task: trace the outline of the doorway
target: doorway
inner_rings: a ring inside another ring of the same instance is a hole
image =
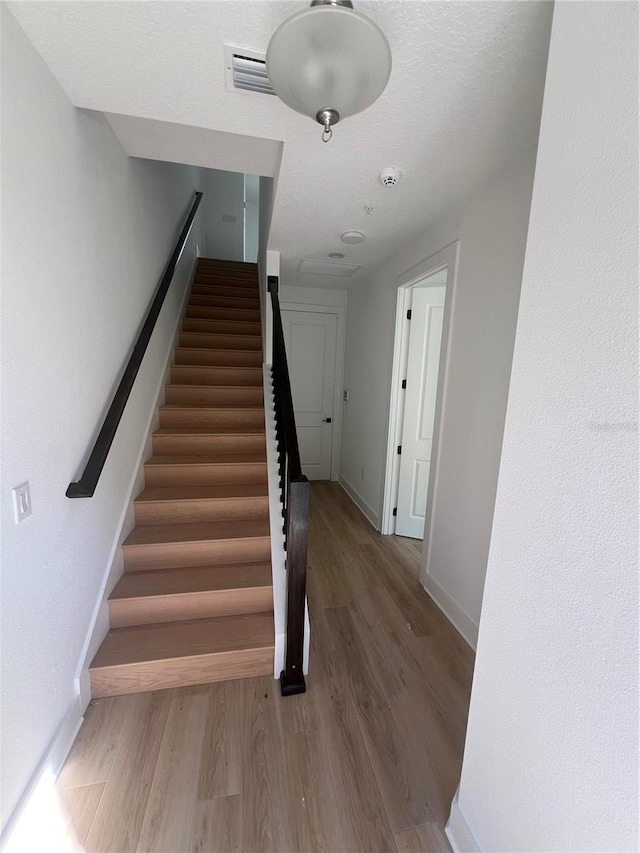
[[[302,469],[304,474],[311,480],[336,480],[338,473],[342,411],[341,391],[343,375],[344,354],[345,308],[322,306],[310,306],[283,302],[281,306],[283,326]]]
[[[382,526],[382,533],[395,534],[420,540],[428,538],[429,518],[436,476],[440,410],[446,363],[446,351],[456,251],[456,245],[446,249],[399,277],[393,374],[390,404],[389,432]]]

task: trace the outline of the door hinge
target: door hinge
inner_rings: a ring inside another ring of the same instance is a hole
[[[402,386],[401,384],[402,390],[406,390],[407,386],[407,380],[405,379],[403,380],[402,381]]]
[[[402,446],[400,444],[397,448],[397,454],[400,455],[401,455],[402,450]]]
[[[393,509],[392,514],[395,518],[397,515],[397,507],[396,507],[394,508]]]
[[[406,316],[407,320],[411,320],[412,315],[412,311],[410,308],[407,312]]]

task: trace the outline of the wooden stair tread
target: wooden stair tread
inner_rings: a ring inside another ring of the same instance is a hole
[[[250,411],[264,412],[263,385],[244,386],[191,384],[187,383],[172,383],[165,386],[165,395],[170,404],[196,409],[202,408],[206,410],[210,408],[215,408],[219,402],[223,407],[234,406],[240,406]]]
[[[144,465],[158,466],[171,465],[192,465],[240,464],[247,463],[252,464],[265,462],[266,458],[266,449],[264,453],[245,453],[233,454],[226,452],[225,453],[189,456],[183,455],[166,456],[162,455],[155,455],[149,458]]]
[[[274,644],[273,614],[268,613],[240,615],[138,626],[115,629],[109,632],[91,665],[92,670],[150,661],[157,661],[257,648],[272,648]]]
[[[206,388],[209,392],[211,389],[211,385],[185,385],[184,382],[170,382],[164,387],[181,388],[187,388],[191,391],[197,388]],[[224,391],[257,391],[259,386],[255,385],[248,388],[246,385],[224,385]],[[212,364],[184,364],[180,365],[171,365],[174,367],[214,367],[218,365]],[[245,409],[254,408],[251,406],[223,406],[220,408],[229,409]],[[182,409],[187,409],[191,407],[186,405],[178,407]],[[209,406],[210,409],[217,409],[219,406]],[[173,406],[178,404],[172,403],[167,403],[168,406]],[[242,368],[244,371],[246,368]]]
[[[123,544],[123,548],[134,548],[140,546],[182,543],[210,542],[227,540],[264,538],[270,536],[270,530],[269,519],[261,519],[170,524],[144,525],[135,527]]]
[[[236,344],[241,345],[237,348],[262,351],[262,344],[261,335],[244,335],[228,332],[219,332],[187,331],[183,330],[180,334],[184,339],[191,339],[195,338],[200,342],[209,344],[206,348],[215,349],[229,349],[228,344]],[[182,343],[180,347],[185,347]],[[185,348],[195,348],[186,346]],[[221,344],[224,339],[224,345]]]
[[[264,426],[237,426],[217,425],[214,427],[171,427],[173,426],[161,427],[154,432],[153,435],[174,435],[187,436],[191,435],[195,436],[210,435],[235,435],[239,436],[244,435],[265,435],[265,430]]]
[[[204,373],[214,370],[223,371],[226,373],[231,372],[231,375],[239,376],[249,372],[257,376],[262,375],[263,371],[262,366],[242,365],[214,365],[192,364],[185,365],[179,364],[174,364],[170,367],[176,367],[182,370],[186,370]]]
[[[238,414],[239,416],[247,412],[252,412],[257,408],[262,408],[260,405],[256,406],[219,406],[166,404],[160,407],[160,411],[175,413],[184,412],[194,412],[206,414],[209,412],[214,413]],[[247,390],[247,386],[224,386],[226,390],[232,390],[236,388],[243,391]],[[191,389],[201,387],[205,387],[209,389],[211,386],[182,385],[182,387]],[[172,388],[176,386],[172,382]]]
[[[146,488],[135,498],[135,503],[175,501],[208,500],[228,500],[268,496],[267,481],[259,483],[237,484],[203,485]]]
[[[124,573],[110,595],[110,600],[186,594],[209,591],[268,587],[272,585],[271,565],[267,563],[240,564],[172,569],[165,569]]]
[[[234,349],[227,349],[223,347],[219,347],[210,347],[210,349],[218,353],[236,356],[239,352],[242,353],[246,351]],[[200,351],[208,348],[204,347],[177,346],[176,350],[201,352]],[[204,338],[210,337],[214,339],[218,335],[209,335],[203,332],[199,333],[195,332],[187,334],[194,335],[200,335]],[[241,336],[244,337],[250,337],[253,339],[254,336]],[[261,365],[257,365],[255,366],[261,369]]]
[[[260,312],[260,301],[252,295],[244,297],[240,296],[227,296],[219,294],[208,295],[191,292],[189,297],[188,306],[195,307],[210,307],[230,309],[242,309]]]
[[[257,270],[257,262],[249,262],[234,260],[229,260],[221,258],[211,258],[202,256],[198,258],[198,263],[201,263],[215,265],[225,265],[243,267],[251,268]]]
[[[244,321],[217,319],[195,318],[186,316],[183,320],[182,330],[187,333],[192,332],[216,333],[224,335],[261,338],[261,327],[259,323],[253,323]]]
[[[259,284],[258,277],[253,275],[226,275],[217,270],[201,268],[196,270],[192,287],[199,285],[198,279],[205,279],[205,283],[209,286],[214,286],[236,288],[243,288],[253,292],[254,296],[259,297]]]
[[[224,385],[224,391],[255,391],[262,390],[262,385]],[[181,388],[187,388],[192,391],[198,388],[206,388],[209,392],[211,389],[211,385],[201,384],[203,385],[188,385],[183,382],[170,382],[164,387]],[[219,365],[211,364],[180,364],[171,366],[175,367],[216,367]],[[253,408],[249,406],[224,406],[225,409],[234,408],[242,409],[245,408]],[[262,398],[259,404],[262,407]],[[217,408],[215,405],[208,408]],[[181,408],[189,408],[189,406],[184,406]],[[228,365],[220,365],[225,368]],[[169,403],[166,405],[177,405]]]
[[[200,317],[204,320],[229,320],[234,323],[260,323],[260,308],[228,308],[223,305],[194,305],[188,304],[186,308],[186,317]],[[224,314],[232,315],[225,318]]]
[[[253,310],[260,310],[260,300],[258,291],[253,292],[251,288],[245,287],[238,287],[228,284],[215,284],[211,282],[202,281],[199,283],[195,283],[189,297],[203,297],[216,300],[221,299],[237,299],[251,302],[255,306]]]

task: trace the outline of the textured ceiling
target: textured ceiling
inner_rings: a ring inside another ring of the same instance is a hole
[[[304,0],[233,0],[206,2],[11,2],[11,9],[75,106],[188,126],[155,135],[154,124],[134,132],[124,119],[109,118],[132,153],[162,159],[161,150],[170,148],[172,161],[184,150],[184,162],[193,162],[194,127],[284,142],[270,245],[282,253],[287,282],[336,287],[336,280],[293,273],[300,257],[324,259],[330,251],[345,251],[347,261],[368,268],[390,254],[396,246],[536,143],[552,10],[552,3],[502,0],[495,2],[434,2],[406,0],[362,0],[355,7],[378,23],[388,38],[394,58],[390,83],[380,99],[370,109],[339,124],[329,145],[321,142],[319,125],[287,109],[276,97],[226,91],[224,75],[224,42],[265,51],[272,32],[286,17],[308,5]],[[399,166],[404,176],[396,188],[384,188],[377,175],[386,166]],[[362,230],[368,239],[360,246],[343,246],[339,234],[350,229]],[[234,159],[234,170],[258,171],[249,160],[244,166]],[[375,208],[369,216],[363,209],[365,204]]]

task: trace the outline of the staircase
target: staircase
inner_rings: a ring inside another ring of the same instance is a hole
[[[111,629],[90,666],[93,698],[273,673],[274,652],[273,604],[262,371],[262,347],[257,265],[244,263],[199,259],[163,405],[160,409],[159,429],[153,434],[153,456],[144,464],[145,488],[135,500],[135,528],[123,544],[124,572],[108,600]]]

